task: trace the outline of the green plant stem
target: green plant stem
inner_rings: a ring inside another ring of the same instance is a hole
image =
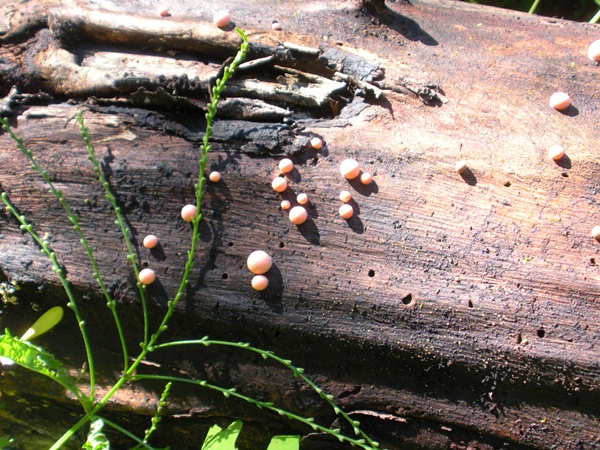
[[[161,344],[148,348],[151,351],[174,346],[189,345],[203,345],[208,347],[210,345],[216,345],[239,348],[259,354],[265,359],[271,359],[276,361],[290,370],[294,376],[300,378],[307,384],[326,402],[330,405],[336,414],[341,416],[353,427],[355,434],[362,437],[368,444],[375,448],[378,448],[378,443],[374,441],[359,428],[360,423],[351,418],[338,406],[333,401],[333,396],[325,392],[304,374],[304,369],[293,365],[291,361],[280,357],[269,351],[262,350],[262,349],[250,346],[248,343],[213,340],[209,340],[207,336],[199,340],[194,340],[174,341]]]
[[[138,447],[137,445],[136,448],[145,448],[149,450],[155,450],[154,448],[138,437],[124,428],[113,422],[107,419],[103,418],[102,417],[102,421],[107,425],[138,443]]]
[[[341,434],[339,429],[331,429],[315,423],[313,418],[306,418],[289,412],[280,408],[274,406],[270,403],[257,400],[239,393],[233,388],[228,389],[211,384],[203,380],[194,380],[172,376],[154,375],[136,375],[131,379],[136,380],[156,380],[186,383],[208,388],[220,392],[227,398],[231,396],[243,400],[256,406],[260,409],[268,409],[290,419],[300,422],[312,428],[313,430],[322,432],[334,436],[339,440],[367,450],[377,450],[379,447],[374,447],[365,443],[365,439],[354,439]]]
[[[536,13],[535,12],[540,2],[540,0],[535,0],[528,12],[530,14]]]
[[[599,20],[600,22],[600,9],[593,17],[593,18],[588,22],[593,24],[598,23]]]
[[[169,394],[172,383],[170,382],[166,384],[157,406],[156,411],[151,421],[151,425],[149,429],[145,433],[143,440],[144,443],[147,443],[152,434],[155,432],[161,419],[161,414],[164,407]]]
[[[77,321],[83,341],[86,353],[90,377],[90,392],[89,401],[83,402],[82,405],[86,411],[94,401],[95,379],[95,374],[94,361],[90,343],[85,328],[85,322],[79,312],[76,301],[69,282],[63,270],[60,266],[57,260],[56,255],[51,249],[46,241],[40,238],[33,228],[32,224],[29,224],[24,215],[19,213],[10,201],[6,192],[2,192],[0,197],[6,208],[21,224],[21,229],[28,232],[30,235],[39,246],[42,253],[50,259],[53,270],[57,275],[62,285],[69,300],[67,306],[73,311]]]
[[[145,286],[139,282],[139,268],[136,262],[137,258],[131,242],[131,233],[125,222],[121,209],[118,205],[115,197],[112,192],[110,185],[95,155],[95,151],[90,140],[88,131],[85,125],[80,110],[77,115],[77,121],[80,128],[80,132],[86,146],[88,153],[88,159],[92,164],[97,175],[105,191],[105,197],[112,206],[117,218],[115,222],[121,230],[128,252],[127,258],[132,265],[136,281],[136,285],[139,292],[143,310],[144,332],[143,343],[142,347],[145,347],[148,343],[149,326],[146,297],[145,294]],[[128,363],[127,358],[125,358],[125,368]],[[109,302],[109,304],[114,306],[114,302]]]
[[[115,393],[118,392],[125,383],[130,380],[132,375],[147,353],[147,350],[143,350],[125,373],[117,381],[101,400],[96,403],[91,409],[61,436],[53,445],[49,450],[56,450],[62,447],[77,431],[94,417],[106,404]]]
[[[217,81],[213,90],[213,98],[206,115],[207,126],[201,150],[201,156],[199,164],[199,180],[196,186],[196,203],[197,213],[192,222],[193,227],[192,238],[181,282],[173,300],[169,300],[167,311],[155,333],[151,335],[149,342],[142,346],[142,350],[135,360],[102,399],[98,402],[52,446],[50,450],[57,450],[63,445],[83,426],[102,409],[112,396],[121,388],[123,384],[130,380],[141,362],[149,352],[148,348],[155,345],[159,337],[167,328],[167,324],[188,283],[189,276],[194,263],[194,258],[197,242],[199,238],[199,224],[202,217],[200,208],[204,191],[203,186],[205,181],[204,172],[207,161],[207,155],[210,147],[208,143],[212,130],[212,122],[216,113],[216,104],[225,86],[225,81],[233,74],[236,67],[246,56],[248,44],[246,36],[240,29],[236,28],[243,40],[239,50],[229,68],[225,66],[223,78]],[[97,165],[96,169],[106,189],[110,187],[105,179],[97,161],[94,156],[92,163],[96,160]],[[113,206],[116,212],[116,200]],[[117,215],[120,216],[120,209]]]
[[[235,28],[243,40],[239,50],[229,67],[225,67],[222,78],[216,81],[215,85],[212,89],[212,100],[208,107],[205,115],[207,123],[204,137],[200,148],[201,156],[199,159],[199,170],[198,181],[195,185],[196,209],[196,215],[192,220],[192,226],[193,228],[190,248],[188,252],[183,275],[176,294],[173,299],[168,301],[168,309],[161,323],[156,332],[152,335],[148,346],[152,346],[157,342],[159,337],[167,328],[167,324],[183,294],[188,283],[189,276],[194,263],[194,257],[197,243],[200,237],[199,226],[203,216],[201,212],[201,206],[204,194],[204,188],[206,180],[204,174],[208,158],[208,153],[210,149],[209,140],[212,133],[212,124],[217,110],[216,106],[219,98],[225,87],[227,81],[233,74],[237,66],[243,61],[247,54],[248,42],[245,34],[239,28]]]
[[[46,171],[41,168],[34,157],[32,152],[26,149],[19,138],[15,135],[9,127],[8,120],[3,120],[3,129],[8,132],[11,137],[16,143],[19,149],[27,158],[30,162],[33,169],[39,173],[50,188],[50,192],[55,196],[65,211],[72,225],[80,240],[80,242],[86,252],[92,268],[94,278],[99,285],[107,301],[107,305],[112,311],[117,327],[121,343],[123,349],[125,365],[128,365],[128,356],[121,324],[116,309],[115,303],[108,292],[100,276],[96,261],[93,255],[93,250],[87,241],[81,229],[77,215],[73,213],[63,196],[61,191],[55,188]],[[78,115],[78,122],[81,116]]]

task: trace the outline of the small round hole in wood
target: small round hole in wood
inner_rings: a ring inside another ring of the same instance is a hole
[[[546,333],[544,329],[541,328],[537,330],[537,336],[540,338],[544,338]]]

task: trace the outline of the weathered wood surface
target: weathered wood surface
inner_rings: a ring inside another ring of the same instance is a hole
[[[599,27],[446,1],[427,0],[366,9],[353,2],[228,2],[236,24],[270,46],[286,40],[299,45],[339,47],[382,65],[386,77],[375,82],[386,96],[347,121],[315,120],[313,111],[305,112],[304,131],[274,125],[261,147],[230,132],[236,122],[221,121],[209,167],[223,172],[223,182],[208,187],[202,243],[190,288],[174,319],[171,337],[230,338],[269,348],[303,366],[387,448],[597,448],[600,441],[599,292],[598,243],[589,237],[591,228],[599,223],[598,193],[599,68],[586,58],[587,45],[600,36]],[[138,308],[123,245],[90,167],[74,121],[75,110],[82,109],[98,153],[103,159],[138,243],[148,233],[158,234],[162,248],[152,254],[139,245],[140,260],[156,270],[159,281],[150,288],[151,316],[157,320],[177,286],[190,229],[178,219],[180,207],[192,199],[202,114],[190,109],[142,113],[139,106],[85,102],[93,90],[78,93],[74,103],[25,63],[44,31],[31,29],[28,40],[11,34],[2,57],[23,72],[7,71],[4,92],[21,79],[24,92],[42,88],[56,96],[49,104],[14,107],[14,125],[77,210],[113,292],[121,299],[133,349],[139,339]],[[92,332],[116,364],[110,319],[67,219],[5,135],[0,137],[1,184],[16,205],[43,232],[52,234],[52,245],[81,296],[91,299],[86,307]],[[163,366],[220,382],[332,422],[332,415],[277,368],[232,352],[197,352],[152,355]],[[1,326],[17,331],[36,317],[29,300],[43,307],[64,302],[48,264],[8,216],[0,216],[0,272],[4,278],[21,282],[26,296],[18,306],[5,305]],[[199,444],[206,426],[218,417],[241,417],[257,429],[281,430],[288,426],[205,392],[181,391],[171,406],[162,439],[176,449]],[[57,423],[70,424],[69,417],[57,419],[57,411],[74,412],[58,391],[23,379],[21,371],[2,370],[2,428],[9,433],[34,422],[37,433],[55,436]],[[310,194],[311,219],[304,226],[294,227],[279,208],[280,197],[269,186],[283,153],[293,153],[297,169],[290,188]],[[338,173],[338,163],[353,156],[376,177],[370,188],[350,185],[359,214],[347,223],[337,215],[339,191],[350,186]],[[258,247],[269,252],[275,261],[267,294],[252,292],[245,257]],[[115,416],[142,430],[148,423],[118,416],[120,411],[151,414],[154,396],[133,390],[115,400]],[[180,3],[166,21],[210,20],[214,6]],[[60,354],[62,341],[76,340],[74,323],[66,321],[44,341]],[[575,103],[565,115],[547,108],[548,97],[556,90],[569,91]],[[413,92],[438,84],[449,102],[428,107]],[[19,416],[17,397],[36,405],[42,397],[53,401],[48,423],[42,410]],[[311,134],[323,137],[327,148],[318,154],[301,148]],[[568,158],[558,164],[547,159],[547,148],[557,143],[565,146]],[[30,23],[45,27],[51,3],[38,3],[41,12],[29,14]],[[468,160],[473,176],[464,180],[453,171],[458,159]],[[103,7],[126,14],[142,7],[109,2]],[[306,448],[334,448],[313,438],[305,439]],[[284,23],[281,36],[269,30],[272,19]],[[137,52],[123,42],[104,51]],[[196,97],[195,87],[186,85],[182,96]],[[278,132],[285,134],[285,144],[271,144]],[[176,55],[169,62],[190,70]],[[17,12],[12,27],[22,33]],[[74,369],[83,359],[70,355]],[[248,437],[248,448],[258,445]]]

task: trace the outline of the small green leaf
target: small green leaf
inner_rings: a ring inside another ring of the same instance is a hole
[[[0,336],[0,360],[9,360],[23,367],[51,378],[73,393],[78,398],[82,398],[82,394],[76,386],[61,362],[52,355],[43,349],[28,342],[19,340],[13,337],[8,330],[5,330],[5,334]]]
[[[85,450],[110,450],[110,443],[102,431],[104,424],[103,419],[98,419],[91,423],[89,432],[86,443],[81,447]]]
[[[299,450],[300,446],[300,436],[283,435],[279,436],[274,436],[271,441],[267,449],[268,450]]]
[[[43,314],[25,333],[21,338],[21,341],[26,341],[38,336],[48,331],[52,328],[59,323],[63,316],[63,310],[61,306],[57,306],[50,309]]]
[[[235,443],[243,425],[242,421],[235,421],[225,429],[223,429],[217,425],[212,426],[209,430],[206,437],[201,450],[237,450]]]

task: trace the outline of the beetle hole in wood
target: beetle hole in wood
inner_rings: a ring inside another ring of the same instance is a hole
[[[142,265],[144,268],[148,268],[149,265],[148,262],[143,262]]]
[[[537,336],[540,338],[544,338],[546,333],[545,334],[545,330],[542,328],[541,328],[537,330]]]
[[[375,275],[375,271],[371,269],[371,270],[368,271],[368,276],[370,277],[374,277]]]
[[[228,246],[231,247],[235,244],[232,242],[228,242]]]
[[[468,306],[469,308],[473,308],[473,303],[470,299],[468,302]]]
[[[409,305],[413,302],[413,298],[411,293],[409,293],[402,298],[402,303],[405,305]]]
[[[228,274],[227,273],[223,273],[222,275],[222,279],[225,280],[229,279],[228,278]]]
[[[285,247],[285,243],[284,242],[280,242],[279,244],[279,248],[283,248]]]

